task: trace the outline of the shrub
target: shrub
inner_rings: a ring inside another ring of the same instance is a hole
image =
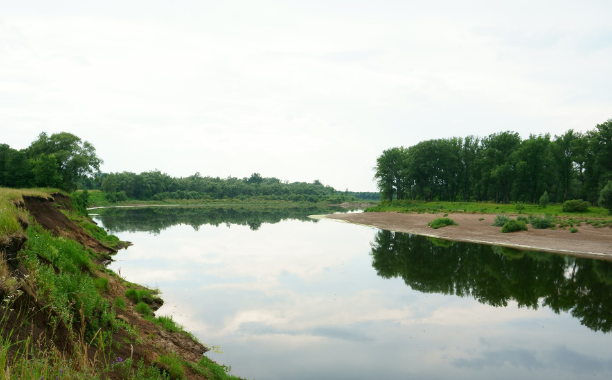
[[[492,225],[495,226],[500,227],[504,226],[507,222],[511,220],[510,218],[504,215],[498,214],[496,216]]]
[[[138,312],[145,317],[146,317],[150,316],[152,312],[147,304],[143,302],[139,302],[136,306],[136,311]]]
[[[571,233],[575,233],[579,231],[575,228],[571,228],[570,231]]]
[[[539,203],[540,207],[545,208],[546,208],[549,202],[549,197],[547,192],[545,191],[541,197],[540,196]]]
[[[502,228],[502,232],[505,233],[521,231],[527,231],[528,229],[525,222],[524,221],[510,220],[504,224]]]
[[[612,213],[612,181],[608,181],[607,185],[603,188],[600,194],[598,202],[600,206],[605,208],[609,210],[610,213]]]
[[[528,223],[528,221],[529,221],[527,217],[523,216],[518,216],[516,219],[516,220],[526,222],[524,223]]]
[[[447,226],[452,225],[459,225],[451,219],[449,218],[438,218],[427,224],[429,225],[428,226],[434,229],[436,229]]]
[[[533,217],[535,218],[531,218],[530,223],[534,229],[545,229],[551,227],[553,223],[551,219],[547,218],[537,217]]]
[[[516,209],[520,215],[522,211],[523,210],[525,209],[525,207],[524,203],[521,203],[517,202],[516,207]]]
[[[588,209],[589,203],[585,201],[581,200],[569,200],[563,203],[563,211],[566,212],[580,212],[587,211]]]

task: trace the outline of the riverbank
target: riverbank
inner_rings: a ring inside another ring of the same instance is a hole
[[[447,216],[459,224],[434,230],[426,225],[443,214],[413,214],[389,212],[369,212],[365,213],[340,214],[327,215],[325,218],[345,221],[351,223],[388,230],[434,237],[447,240],[504,246],[519,249],[552,252],[582,257],[600,257],[612,259],[612,228],[598,228],[588,225],[575,226],[577,233],[571,233],[569,229],[534,229],[530,227],[528,231],[509,233],[502,233],[501,228],[492,226],[495,215],[487,214],[451,214]]]
[[[0,188],[0,302],[3,306],[0,311],[0,379],[72,378],[77,379],[183,379],[239,379],[229,374],[227,369],[202,355],[209,349],[170,317],[156,317],[154,313],[163,303],[158,291],[132,283],[106,267],[119,248],[129,246],[97,226],[85,215],[79,213],[67,194],[37,190],[20,190]]]

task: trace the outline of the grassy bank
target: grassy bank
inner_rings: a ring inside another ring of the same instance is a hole
[[[18,190],[0,188],[0,364],[0,379],[183,379],[190,378],[213,379],[239,379],[228,373],[228,368],[183,347],[197,346],[203,353],[205,349],[192,335],[170,318],[154,316],[153,311],[163,303],[156,291],[131,283],[104,267],[103,263],[112,251],[93,249],[82,241],[77,241],[66,231],[52,232],[44,229],[28,211],[29,203],[50,203],[54,196],[44,189]],[[51,214],[44,217],[60,219],[66,216],[87,234],[111,247],[120,243],[118,238],[108,234],[68,207],[52,202]],[[19,249],[14,260],[8,261],[9,251]],[[34,197],[35,201],[24,201],[24,196]],[[17,248],[13,242],[20,241]],[[175,352],[183,352],[182,357]]]
[[[384,202],[380,203],[375,206],[367,208],[365,212],[389,212],[412,213],[428,213],[432,214],[445,213],[499,214],[517,214],[550,215],[554,217],[591,218],[610,218],[608,210],[600,207],[589,207],[588,211],[580,212],[564,212],[561,204],[550,204],[544,208],[534,204],[504,204],[488,202],[432,202],[410,201],[401,201],[395,200],[391,202]]]

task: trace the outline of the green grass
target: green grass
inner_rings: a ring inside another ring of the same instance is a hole
[[[94,284],[95,286],[98,290],[99,291],[103,293],[108,293],[109,289],[110,290],[109,286],[109,282],[108,278],[97,278],[94,280]]]
[[[384,212],[393,211],[403,213],[437,213],[441,212],[448,213],[496,214],[511,209],[516,209],[516,203],[505,204],[490,202],[451,202],[435,201],[431,202],[415,201],[401,201],[395,200],[392,202],[382,202],[375,206],[367,208],[365,212]],[[530,214],[541,214],[546,213],[557,216],[580,217],[589,217],[604,218],[609,215],[608,210],[602,207],[590,206],[586,212],[564,212],[563,207],[561,203],[549,203],[546,208],[539,207],[539,204],[524,204],[524,208],[521,209],[521,213]]]
[[[157,362],[161,364],[164,369],[168,372],[172,379],[181,380],[185,380],[185,371],[183,365],[184,360],[183,360],[176,355],[160,355]]]
[[[429,223],[428,222],[428,226],[434,229],[436,229],[447,226],[452,225],[459,225],[451,219],[449,218],[438,218],[436,219],[435,219]]]
[[[196,365],[190,364],[189,367],[191,369],[195,372],[205,376],[210,380],[243,380],[242,378],[231,375],[231,367],[219,364],[204,355]]]
[[[124,298],[119,296],[119,297],[116,298],[113,304],[113,306],[125,311],[126,309],[126,302]]]
[[[142,316],[147,317],[151,316],[152,312],[147,304],[143,302],[139,302],[136,306],[135,308],[137,312],[141,314]]]
[[[134,303],[138,303],[143,302],[150,305],[150,304],[154,303],[156,297],[153,290],[147,289],[137,289],[131,288],[126,290],[124,295]]]

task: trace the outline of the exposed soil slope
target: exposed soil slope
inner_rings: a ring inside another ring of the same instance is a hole
[[[20,349],[19,343],[28,338],[40,345],[41,350],[56,349],[65,355],[71,355],[72,352],[86,350],[85,356],[93,362],[101,358],[96,348],[89,344],[84,345],[74,340],[70,331],[81,331],[82,321],[76,321],[74,326],[63,325],[61,321],[52,329],[53,321],[59,320],[55,311],[41,301],[36,282],[22,263],[17,258],[17,254],[27,240],[24,232],[9,236],[0,236],[0,253],[9,260],[4,261],[0,256],[0,269],[7,273],[6,264],[12,266],[11,275],[21,279],[19,294],[10,310],[0,310],[0,320],[13,331],[11,339],[15,344],[16,349]],[[120,319],[135,327],[141,338],[139,342],[127,343],[133,340],[124,329],[113,333],[112,339],[114,343],[106,353],[109,357],[131,358],[136,362],[143,358],[145,365],[153,364],[162,370],[167,368],[155,361],[162,355],[177,354],[183,359],[196,364],[208,349],[185,334],[177,332],[169,332],[141,316],[135,309],[135,303],[128,299],[125,310],[115,307],[116,318]],[[24,207],[37,223],[57,236],[63,236],[78,242],[98,253],[116,253],[113,249],[109,248],[87,233],[59,210],[70,210],[72,206],[70,199],[60,194],[53,194],[55,200],[36,197],[25,197],[16,207]],[[105,295],[111,302],[119,297],[123,297],[128,287],[135,287],[118,276],[109,274],[102,267],[88,272],[91,277],[108,279],[108,290]],[[185,379],[206,379],[203,375],[185,367]],[[120,379],[124,376],[117,371],[109,373],[111,379]],[[38,256],[39,260],[48,265],[54,265],[44,257]],[[161,304],[161,299],[159,303],[150,305],[154,311]],[[102,265],[102,259],[94,260],[98,265]],[[25,221],[22,228],[27,229]],[[57,274],[59,269],[53,266]],[[4,295],[0,287],[0,296]]]
[[[392,212],[374,212],[370,213],[342,214],[327,215],[326,218],[346,221],[352,223],[375,227],[388,230],[436,237],[449,240],[471,242],[494,245],[506,246],[515,248],[554,252],[579,256],[609,256],[612,260],[612,228],[596,228],[590,225],[577,226],[578,232],[572,233],[568,230],[534,229],[529,227],[529,231],[509,233],[502,233],[501,228],[492,226],[495,215],[487,214],[450,214],[448,217],[453,219],[459,225],[435,229],[430,228],[426,224],[443,215],[437,214],[403,214]]]
[[[60,208],[65,209],[71,205],[70,200],[60,194],[52,194],[58,201],[36,197],[23,196],[26,209],[39,225],[50,231],[57,236],[59,235],[64,236],[79,242],[98,253],[115,253],[116,251],[111,248],[106,246],[88,234],[80,227],[74,223],[60,211]]]

